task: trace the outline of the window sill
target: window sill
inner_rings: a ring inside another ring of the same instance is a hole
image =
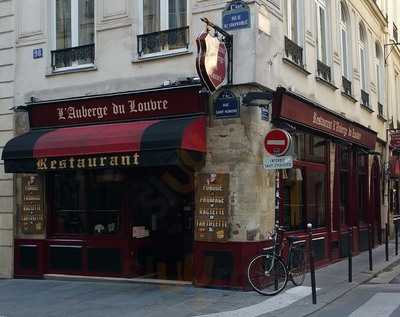
[[[166,51],[164,52],[156,53],[144,55],[140,57],[137,57],[132,60],[132,63],[138,63],[155,60],[173,57],[193,54],[193,52],[189,49],[185,49],[183,50]]]
[[[283,58],[282,59],[283,63],[287,64],[287,65],[291,66],[302,73],[306,76],[310,75],[311,73],[304,68],[304,66],[298,64],[292,61],[291,59],[285,57]]]
[[[377,116],[379,120],[383,122],[387,122],[387,120],[383,115],[379,114]]]
[[[332,83],[326,80],[319,76],[316,76],[315,78],[317,82],[318,82],[326,86],[334,91],[335,91],[339,88],[337,87]]]
[[[370,112],[368,113],[372,113],[375,111],[370,107],[369,106],[362,104],[360,101],[360,105],[362,109],[365,109],[363,110]]]
[[[351,95],[343,91],[342,90],[341,95],[349,100],[354,103],[358,102],[357,101],[357,99],[356,99]]]
[[[68,74],[75,73],[86,72],[93,71],[97,71],[97,67],[93,64],[92,65],[88,65],[83,67],[75,67],[65,68],[58,70],[54,70],[49,73],[46,74],[46,77],[50,77],[55,76]]]

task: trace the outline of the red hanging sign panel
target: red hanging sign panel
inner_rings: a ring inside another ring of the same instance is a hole
[[[213,92],[219,88],[225,82],[227,70],[227,50],[224,42],[220,41],[218,38],[211,35],[207,32],[202,32],[196,40],[198,51],[198,55],[196,59],[196,67],[199,77],[210,92]]]
[[[280,129],[271,129],[273,130],[269,131],[265,137],[264,144],[266,152],[271,155],[276,156],[281,156],[287,153],[288,150],[290,146],[291,141],[291,137],[289,133],[287,131]]]

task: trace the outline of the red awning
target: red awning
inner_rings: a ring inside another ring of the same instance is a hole
[[[206,153],[205,117],[197,117],[195,118],[184,118],[108,124],[61,128],[50,130],[35,130],[17,137],[8,142],[3,152],[3,157],[7,172],[27,172],[36,170],[36,159],[43,158],[56,158],[90,156],[123,153],[142,153],[145,158],[141,165],[167,165],[171,163],[173,155],[178,149]],[[167,160],[163,162],[163,158]]]

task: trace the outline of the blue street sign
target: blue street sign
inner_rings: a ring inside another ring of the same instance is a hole
[[[239,100],[232,92],[228,90],[223,90],[216,99],[214,105],[214,112],[216,119],[231,118],[235,118],[240,117],[240,102]]]
[[[222,23],[223,29],[227,30],[231,30],[247,28],[251,28],[251,21],[250,8],[245,2],[241,1],[231,1],[226,7],[222,14]]]
[[[33,49],[33,59],[38,59],[43,57],[43,49],[41,48],[37,48],[39,49]]]
[[[269,106],[265,106],[267,107],[263,107],[259,108],[261,109],[261,118],[263,121],[267,121],[267,123],[270,119],[270,115]]]

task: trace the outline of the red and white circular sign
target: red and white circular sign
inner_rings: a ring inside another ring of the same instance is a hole
[[[288,150],[290,146],[291,142],[291,138],[290,134],[286,131],[281,129],[273,129],[267,133],[264,140],[264,144],[266,152],[271,155],[276,156],[281,156],[285,154]]]

